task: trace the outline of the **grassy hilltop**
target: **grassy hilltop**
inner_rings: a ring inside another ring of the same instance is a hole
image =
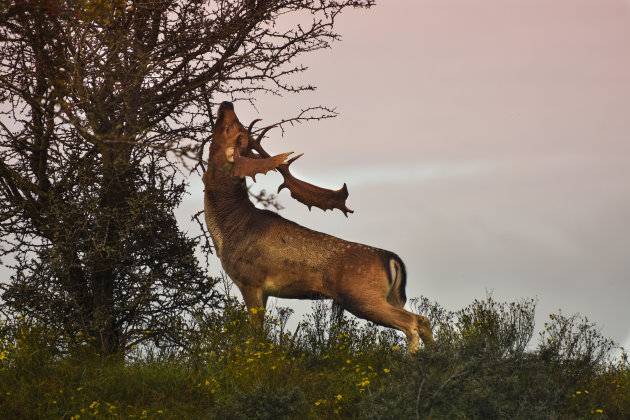
[[[6,320],[0,328],[0,411],[4,418],[84,419],[89,418],[289,419],[332,418],[380,419],[402,418],[519,419],[567,418],[630,419],[630,366],[626,355],[613,360],[614,343],[601,336],[595,326],[577,316],[551,315],[536,345],[530,343],[534,329],[534,301],[500,303],[489,298],[452,313],[424,299],[415,302],[414,309],[428,316],[434,325],[436,348],[409,355],[404,341],[397,333],[370,325],[361,326],[352,318],[332,325],[327,303],[315,303],[313,313],[292,332],[284,329],[291,310],[278,309],[269,315],[264,331],[251,331],[246,312],[234,300],[224,310],[185,321],[168,333],[180,336],[181,347],[174,349],[157,349],[145,343],[132,349],[124,356],[101,358],[92,349],[89,338],[64,336],[23,318]],[[145,331],[149,338],[157,332]]]

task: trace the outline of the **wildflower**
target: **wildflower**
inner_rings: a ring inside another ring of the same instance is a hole
[[[390,373],[390,369],[386,368],[385,368],[382,370],[386,373]]]
[[[342,395],[340,394],[339,393],[336,397],[337,401],[340,401],[342,399]]]
[[[394,346],[393,345],[392,350],[397,350],[400,348],[398,346]]]
[[[595,412],[601,414],[603,413],[603,409],[596,409]]]

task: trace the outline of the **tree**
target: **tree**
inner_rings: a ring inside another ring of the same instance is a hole
[[[4,288],[2,307],[6,311],[16,311],[65,330],[71,337],[80,334],[95,340],[100,354],[116,353],[149,336],[161,343],[174,343],[168,327],[187,313],[212,307],[218,295],[193,254],[199,238],[188,238],[178,227],[173,213],[186,191],[178,158],[195,157],[202,151],[212,129],[214,105],[223,100],[253,100],[257,94],[297,93],[314,88],[310,85],[291,85],[290,77],[307,69],[296,61],[301,54],[326,48],[339,37],[333,30],[336,17],[347,7],[370,7],[374,0],[244,0],[238,1],[136,0],[4,0],[0,2],[0,174],[0,251],[15,257],[14,274]]]

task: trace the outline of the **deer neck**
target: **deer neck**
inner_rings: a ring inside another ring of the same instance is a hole
[[[205,189],[204,209],[206,222],[214,243],[217,256],[221,259],[225,243],[235,243],[230,240],[245,228],[257,210],[249,198],[245,180],[231,175],[231,171],[225,166],[220,168],[210,161],[209,167],[203,178]]]

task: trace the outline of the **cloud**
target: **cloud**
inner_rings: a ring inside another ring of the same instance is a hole
[[[341,172],[335,172],[318,176],[323,183],[334,183],[343,179],[354,187],[361,187],[365,185],[374,185],[394,183],[399,184],[414,184],[439,179],[465,177],[469,177],[492,170],[496,165],[491,163],[478,161],[459,163],[452,162],[436,163],[422,163],[399,165],[366,165],[345,170]]]

